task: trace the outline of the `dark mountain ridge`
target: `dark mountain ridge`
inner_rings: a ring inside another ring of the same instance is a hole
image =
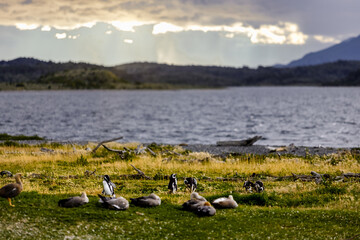
[[[289,86],[293,85],[300,86],[339,86],[343,85],[360,86],[360,81],[358,72],[360,71],[360,61],[341,61],[311,66],[306,66],[286,68],[266,67],[259,67],[255,69],[244,67],[240,68],[209,66],[181,66],[142,62],[144,63],[132,63],[109,67],[85,63],[76,63],[72,62],[60,63],[48,62],[30,58],[19,58],[9,61],[0,61],[0,83],[7,84],[37,84],[44,85],[55,84],[65,89],[72,88],[80,89],[95,88],[137,88],[140,86],[145,87],[151,85],[161,89],[164,85],[180,88],[184,86],[191,87],[216,87],[239,86]]]
[[[309,53],[300,59],[290,62],[286,67],[292,67],[305,66],[322,64],[341,60],[352,61],[360,61],[360,34],[359,36],[351,38],[340,43],[327,48],[320,51]]]

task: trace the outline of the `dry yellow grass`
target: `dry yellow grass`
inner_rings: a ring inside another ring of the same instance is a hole
[[[156,190],[159,194],[163,194],[165,199],[181,203],[190,195],[184,192],[182,181],[183,177],[196,176],[208,191],[214,194],[221,194],[224,188],[228,188],[235,192],[243,192],[242,182],[206,182],[202,180],[209,176],[213,179],[220,177],[231,177],[235,175],[245,177],[255,173],[259,175],[288,176],[292,173],[309,175],[311,171],[335,175],[345,172],[360,172],[360,164],[350,155],[329,156],[329,159],[337,158],[338,164],[332,165],[330,160],[318,157],[314,157],[310,159],[285,157],[277,158],[268,157],[264,158],[253,156],[238,158],[230,157],[224,160],[214,157],[207,153],[194,153],[175,155],[158,154],[155,158],[149,154],[137,155],[129,161],[122,160],[115,154],[104,150],[101,146],[98,151],[102,154],[98,156],[92,154],[90,149],[94,148],[97,144],[91,143],[85,146],[79,145],[74,146],[66,145],[53,147],[54,152],[42,152],[40,146],[18,147],[0,147],[0,170],[8,170],[14,173],[23,172],[25,191],[34,191],[45,194],[81,193],[85,188],[89,195],[95,195],[101,192],[101,177],[85,177],[85,171],[96,171],[97,176],[107,174],[111,176],[124,196],[129,197],[139,188],[137,180],[123,180],[118,177],[125,174],[136,174],[130,163],[150,176],[165,176],[176,172],[179,179],[180,193],[176,196],[167,195],[167,180],[149,181],[143,183],[142,187],[149,190]],[[286,184],[280,182],[267,182],[267,192],[283,193],[304,192],[316,189],[315,183],[290,182]],[[135,149],[139,143],[129,143],[125,144],[115,143],[106,143],[108,147],[116,149],[130,148]],[[183,154],[184,150],[180,147],[171,150]],[[0,184],[4,184],[10,179],[2,178]],[[228,184],[224,187],[219,185]]]

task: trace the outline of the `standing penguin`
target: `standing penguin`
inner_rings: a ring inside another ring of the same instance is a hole
[[[171,174],[168,186],[169,192],[169,193],[173,193],[174,194],[177,190],[177,181],[176,174],[174,173],[172,174]]]
[[[116,185],[110,181],[110,177],[108,175],[104,175],[103,182],[103,189],[102,194],[106,195],[110,195],[111,197],[115,197],[114,188],[116,188]]]
[[[191,191],[192,192],[196,191],[197,185],[197,181],[196,179],[192,177],[189,177],[185,179],[184,182],[187,189],[188,187]]]

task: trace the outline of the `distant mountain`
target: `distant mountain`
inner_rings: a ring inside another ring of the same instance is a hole
[[[360,80],[354,79],[343,82],[350,75],[360,70],[360,61],[338,61],[336,62],[310,66],[288,68],[266,67],[260,67],[256,69],[252,69],[247,67],[239,68],[208,66],[180,66],[163,64],[149,63],[134,63],[116,66],[112,69],[116,69],[126,74],[125,79],[132,82],[145,83],[152,83],[181,85],[188,85],[198,87],[215,87],[238,86],[340,86],[345,85],[360,86]]]
[[[295,67],[260,67],[256,69],[245,67],[240,68],[209,66],[181,66],[143,62],[133,63],[109,67],[84,63],[75,63],[71,62],[63,63],[46,62],[30,58],[21,58],[9,61],[0,61],[0,90],[13,90],[19,87],[23,89],[130,89],[153,88],[159,89],[180,88],[206,88],[236,86],[360,86],[360,61],[340,61],[318,65]]]
[[[305,66],[315,65],[343,60],[352,61],[360,61],[360,35],[357,37],[351,38],[340,43],[320,51],[314,52],[307,54],[301,59],[290,62],[286,67],[290,67]]]

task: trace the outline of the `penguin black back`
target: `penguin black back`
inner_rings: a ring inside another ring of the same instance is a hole
[[[255,182],[254,187],[254,189],[257,190],[255,191],[259,193],[264,191],[264,185],[262,181],[259,180]]]
[[[185,179],[184,182],[187,189],[188,187],[191,191],[192,192],[196,191],[197,185],[197,181],[196,179],[192,177],[189,177]]]
[[[253,182],[249,181],[245,181],[244,185],[242,186],[244,187],[246,191],[251,192],[253,192],[251,191],[255,188],[255,184]]]

